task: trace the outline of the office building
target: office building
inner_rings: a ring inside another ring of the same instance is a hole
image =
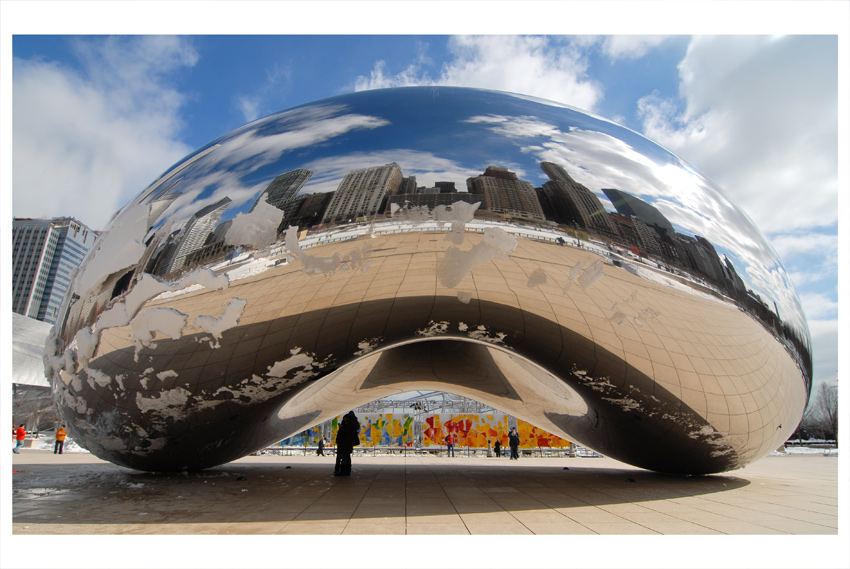
[[[611,237],[618,235],[616,228],[598,197],[590,190],[570,177],[564,168],[551,162],[542,162],[541,168],[551,180],[543,185],[542,191],[548,198],[557,222],[568,225],[576,224],[589,230],[595,230]]]
[[[382,211],[389,196],[396,193],[401,186],[403,178],[401,167],[394,162],[386,165],[356,170],[348,173],[340,183],[324,215],[323,222],[345,222],[363,217],[373,217]]]
[[[310,178],[314,172],[306,169],[297,169],[278,176],[270,183],[266,189],[257,199],[252,207],[251,212],[255,208],[260,199],[264,199],[270,204],[282,210],[284,210]]]
[[[78,268],[96,240],[97,233],[77,220],[69,217],[59,217],[51,219],[37,219],[15,218],[13,222],[12,273],[12,310],[19,314],[52,324],[56,323],[62,301],[71,283],[71,274]]]
[[[467,179],[468,193],[473,194],[484,194],[486,209],[504,216],[544,221],[545,217],[533,185],[529,182],[518,179],[516,174],[503,167],[489,166],[482,175]]]

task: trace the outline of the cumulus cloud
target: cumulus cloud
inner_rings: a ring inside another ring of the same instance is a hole
[[[645,134],[699,167],[710,178],[731,194],[764,232],[777,233],[803,228],[831,226],[837,219],[837,38],[827,36],[794,36],[788,37],[742,36],[698,37],[692,39],[685,57],[680,64],[680,100],[662,98],[653,93],[641,99],[639,108]]]
[[[493,36],[458,36],[450,38],[448,45],[450,59],[443,65],[437,77],[431,77],[424,68],[422,57],[397,74],[387,74],[385,61],[377,62],[369,77],[359,77],[355,82],[355,90],[359,90],[416,85],[437,85],[460,86],[515,92],[556,101],[593,111],[602,97],[602,86],[587,75],[588,66],[583,50],[573,43],[540,36]]]
[[[182,38],[145,36],[128,38],[107,38],[71,44],[80,65],[79,71],[60,67],[47,61],[15,59],[13,71],[13,207],[15,215],[36,217],[70,215],[97,229],[102,229],[113,213],[131,197],[139,192],[167,167],[191,150],[177,139],[182,125],[179,114],[185,98],[171,85],[171,75],[195,64],[198,57],[191,44]]]

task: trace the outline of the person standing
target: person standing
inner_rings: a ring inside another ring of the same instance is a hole
[[[513,427],[510,432],[509,437],[510,455],[510,459],[518,460],[518,448],[520,444],[520,439],[518,435],[516,427]]]
[[[335,476],[349,476],[351,472],[351,455],[353,451],[353,447],[360,444],[359,438],[360,424],[353,411],[349,411],[343,418],[337,433],[336,441],[337,455],[334,473]]]
[[[445,440],[447,447],[447,457],[454,457],[454,436],[450,433]]]
[[[61,425],[59,429],[56,431],[55,435],[54,454],[62,454],[63,452],[64,444],[67,434],[65,427],[65,425]]]
[[[19,454],[20,450],[23,446],[26,435],[26,432],[24,427],[25,423],[21,423],[19,427],[15,431],[16,445],[12,452]]]
[[[499,439],[497,439],[494,446],[494,452],[496,457],[500,457],[501,455],[501,444]]]

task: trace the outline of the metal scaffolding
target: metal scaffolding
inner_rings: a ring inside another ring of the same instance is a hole
[[[409,414],[432,413],[465,414],[490,413],[496,411],[493,407],[465,397],[440,391],[432,391],[426,392],[418,391],[400,394],[407,397],[380,399],[370,402],[355,409],[356,413],[405,413]]]

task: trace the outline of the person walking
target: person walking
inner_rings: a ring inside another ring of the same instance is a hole
[[[518,460],[518,448],[520,444],[520,439],[516,427],[513,427],[510,432],[509,437],[510,455],[510,459]]]
[[[337,455],[334,473],[335,476],[349,476],[351,472],[351,455],[353,451],[353,447],[360,444],[359,438],[360,424],[353,411],[349,411],[343,418],[337,433],[336,441]]]
[[[61,425],[59,429],[56,431],[55,435],[54,454],[62,454],[63,452],[64,444],[67,434],[65,427],[65,425]]]
[[[494,446],[494,452],[496,457],[500,457],[501,455],[501,444],[499,439],[497,439]]]
[[[325,456],[324,454],[325,438],[321,437],[319,441],[318,441],[317,456]]]
[[[454,457],[454,438],[452,434],[449,434],[445,440],[447,447],[447,457]]]
[[[23,447],[26,436],[26,432],[24,427],[25,423],[21,423],[19,427],[15,431],[16,446],[13,450],[14,453],[19,454],[22,447]]]

